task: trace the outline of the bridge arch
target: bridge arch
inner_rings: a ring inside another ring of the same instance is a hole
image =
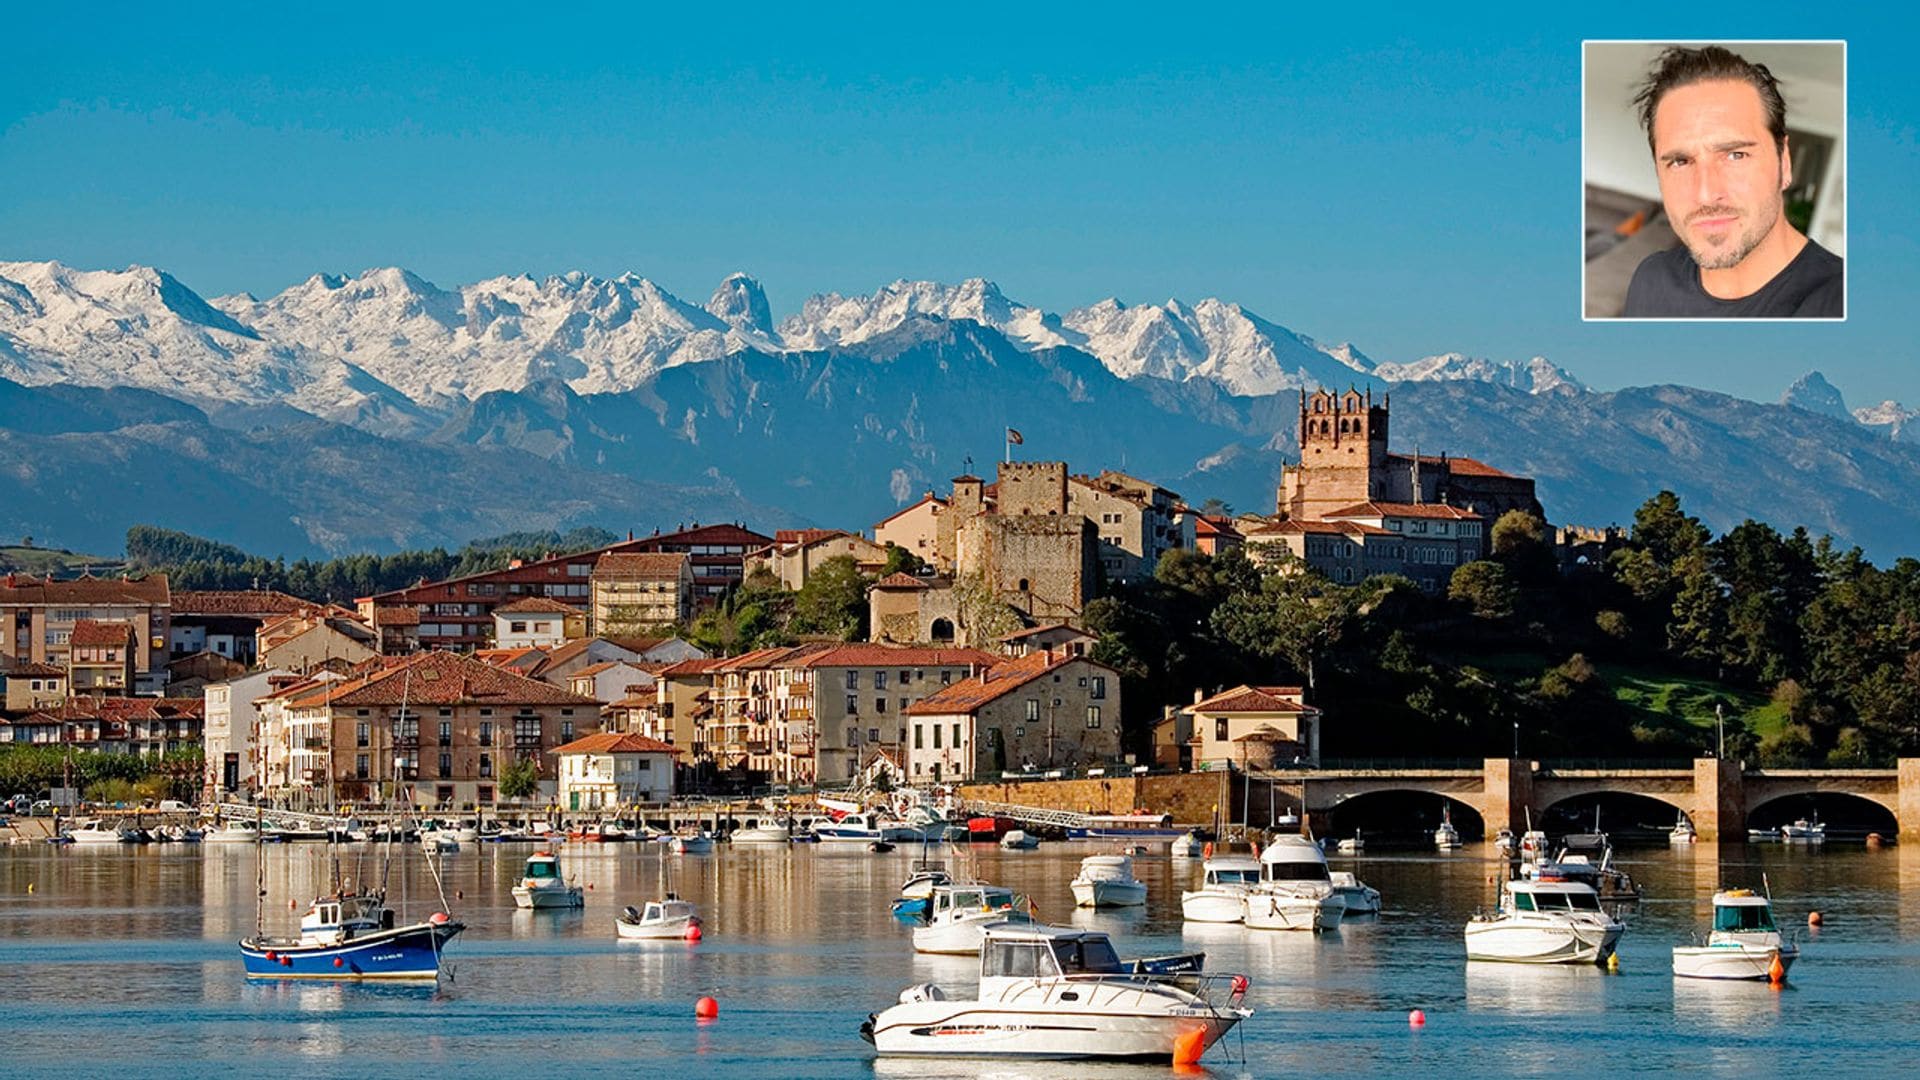
[[[1577,791],[1554,793],[1549,802],[1537,802],[1534,809],[1535,826],[1554,836],[1575,832],[1603,831],[1618,840],[1623,836],[1649,838],[1667,833],[1680,816],[1695,825],[1696,800],[1690,794],[1662,791],[1635,791],[1595,784]]]
[[[1431,846],[1433,833],[1444,818],[1449,818],[1464,841],[1477,841],[1489,834],[1484,812],[1473,802],[1460,798],[1462,793],[1442,792],[1411,785],[1402,787],[1380,787],[1334,800],[1324,812],[1324,836],[1340,840],[1356,834]]]
[[[1876,795],[1831,790],[1812,783],[1799,790],[1771,790],[1748,806],[1745,827],[1749,829],[1774,829],[1803,818],[1826,823],[1830,838],[1860,838],[1875,831],[1891,839],[1900,829],[1896,806]]]

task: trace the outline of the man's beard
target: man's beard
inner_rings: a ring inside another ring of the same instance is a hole
[[[1781,209],[1781,200],[1776,199],[1762,205],[1757,216],[1750,218],[1732,207],[1720,206],[1702,207],[1689,216],[1688,226],[1693,219],[1722,217],[1734,215],[1748,224],[1745,228],[1728,234],[1716,245],[1697,239],[1690,228],[1683,228],[1682,239],[1699,268],[1707,270],[1725,270],[1739,265],[1773,229],[1778,220]]]

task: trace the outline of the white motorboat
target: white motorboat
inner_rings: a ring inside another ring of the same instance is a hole
[[[1443,807],[1443,820],[1433,833],[1433,840],[1436,848],[1443,851],[1458,849],[1461,845],[1461,836],[1450,820],[1450,807]]]
[[[1171,842],[1169,851],[1172,858],[1198,858],[1204,855],[1206,846],[1197,832],[1189,832]]]
[[[949,884],[953,881],[952,876],[941,863],[924,860],[916,860],[907,879],[903,883],[899,892],[899,898],[905,900],[925,900],[931,897],[936,887]]]
[[[1775,828],[1763,829],[1752,828],[1748,829],[1748,840],[1753,841],[1777,841],[1782,839],[1781,829]]]
[[[648,901],[641,910],[629,905],[616,920],[617,938],[624,940],[698,939],[701,922],[694,904],[668,892],[664,900]]]
[[[453,830],[437,830],[423,834],[421,841],[423,851],[439,854],[457,853],[461,848],[461,844],[456,838]]]
[[[255,822],[243,820],[230,820],[218,828],[206,830],[203,836],[203,843],[254,843],[261,837]]]
[[[1034,850],[1041,844],[1038,838],[1020,829],[1010,829],[999,839],[999,846],[1006,850]]]
[[[1531,879],[1506,882],[1498,911],[1491,915],[1477,915],[1465,926],[1464,935],[1468,959],[1528,963],[1600,963],[1611,955],[1624,926],[1601,908],[1599,895],[1592,887],[1579,881]]]
[[[1696,830],[1683,812],[1677,812],[1677,819],[1675,824],[1669,832],[1669,844],[1688,844],[1696,842],[1697,838]]]
[[[1825,839],[1825,825],[1816,819],[1802,818],[1781,827],[1780,834],[1783,841],[1802,843],[1823,843]]]
[[[1673,964],[1675,977],[1732,980],[1768,980],[1784,982],[1787,971],[1798,956],[1797,945],[1784,940],[1772,917],[1769,899],[1745,888],[1718,892],[1713,896],[1714,924],[1705,944],[1673,948]]]
[[[1497,853],[1504,856],[1510,856],[1516,853],[1517,841],[1511,829],[1502,827],[1491,840]]]
[[[712,835],[704,830],[696,832],[676,834],[668,841],[671,851],[676,854],[708,854],[713,852],[714,842]]]
[[[1349,871],[1330,871],[1330,880],[1333,890],[1345,903],[1344,915],[1378,914],[1381,909],[1381,895],[1379,891],[1358,880],[1356,875]]]
[[[940,954],[976,954],[980,952],[987,929],[1034,922],[1029,913],[1021,908],[1012,890],[1004,887],[974,883],[964,884],[944,883],[932,889],[926,925],[915,927],[912,933],[913,948],[918,952]]]
[[[1338,928],[1346,910],[1345,901],[1333,887],[1324,852],[1318,844],[1300,835],[1280,835],[1260,854],[1261,881],[1247,896],[1245,921],[1248,928],[1274,930],[1330,930]]]
[[[1132,857],[1125,855],[1096,855],[1083,858],[1079,872],[1069,885],[1079,907],[1123,907],[1144,905],[1148,888],[1134,876]]]
[[[870,844],[875,842],[896,843],[921,841],[919,830],[890,821],[883,821],[878,815],[871,813],[851,813],[838,820],[822,819],[813,824],[811,831],[822,842]]]
[[[577,885],[569,885],[562,875],[557,858],[549,851],[538,851],[528,858],[521,881],[511,889],[516,906],[523,909],[567,908],[582,907],[584,903],[583,889]]]
[[[1357,854],[1364,851],[1364,841],[1358,829],[1352,837],[1339,840],[1336,845],[1337,852],[1346,855]]]
[[[766,844],[783,845],[790,842],[792,835],[790,827],[776,824],[754,824],[747,827],[735,830],[728,836],[732,844]]]
[[[126,840],[123,829],[104,826],[97,818],[77,822],[64,831],[75,845],[90,845],[119,844]]]
[[[934,984],[922,984],[905,990],[895,1005],[869,1017],[860,1030],[880,1055],[1133,1060],[1190,1065],[1251,1011],[1239,1007],[1249,982],[1241,975],[1146,974],[1121,962],[1105,933],[1035,925],[995,927],[985,932],[977,996],[954,1000]]]
[[[1247,909],[1247,897],[1261,879],[1261,864],[1257,859],[1243,855],[1219,855],[1204,861],[1202,888],[1182,893],[1182,912],[1186,921],[1212,923],[1238,923],[1244,921]]]

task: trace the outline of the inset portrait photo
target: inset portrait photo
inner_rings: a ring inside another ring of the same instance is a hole
[[[1583,43],[1583,317],[1587,319],[1845,319],[1845,266],[1846,48],[1841,41],[1665,42],[1587,41]]]

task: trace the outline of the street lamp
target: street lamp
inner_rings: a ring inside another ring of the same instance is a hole
[[[1513,724],[1513,747],[1512,756],[1516,761],[1519,757],[1519,745],[1520,723],[1516,720]]]

